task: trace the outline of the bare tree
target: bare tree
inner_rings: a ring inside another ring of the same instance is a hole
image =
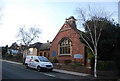
[[[79,8],[77,8],[77,13],[79,13],[79,18],[78,20],[82,21],[84,24],[85,29],[84,33],[82,31],[81,36],[81,37],[84,42],[84,45],[91,50],[92,54],[93,54],[95,59],[94,62],[95,60],[94,67],[94,77],[97,77],[97,69],[96,71],[97,64],[97,60],[98,52],[97,47],[98,49],[98,44],[101,34],[102,29],[105,24],[105,21],[111,16],[109,14],[109,16],[104,12],[105,11],[99,8],[98,9],[96,8],[92,9],[91,6],[90,7],[89,5],[87,10]],[[99,21],[103,21],[104,23],[100,23]],[[89,21],[92,21],[92,23],[89,23]],[[86,36],[85,34],[86,32],[87,34]],[[98,27],[99,26],[101,27]]]
[[[23,27],[19,29],[19,32],[17,37],[20,39],[17,41],[21,41],[21,43],[26,47],[23,47],[27,50],[27,47],[34,41],[38,38],[39,38],[39,34],[41,33],[39,29],[34,27],[29,28],[27,32],[25,29],[25,26],[23,26]],[[27,52],[27,53],[28,53],[29,52]]]

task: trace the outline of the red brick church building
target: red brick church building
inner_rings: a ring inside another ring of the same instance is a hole
[[[55,37],[52,42],[50,50],[51,52],[50,57],[51,61],[53,57],[56,57],[60,63],[62,63],[66,60],[72,61],[70,62],[72,63],[76,60],[82,63],[83,65],[85,62],[85,48],[83,44],[81,43],[80,38],[80,30],[77,29],[76,23],[76,19],[72,16],[68,18],[68,20],[67,18],[65,22]],[[82,56],[80,60],[79,56]]]

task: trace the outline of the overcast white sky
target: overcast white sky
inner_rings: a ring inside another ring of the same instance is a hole
[[[83,2],[76,0],[76,1],[71,0],[67,0],[63,2],[64,1],[53,1],[53,0],[48,2],[47,0],[11,0],[1,0],[0,3],[0,8],[2,8],[2,11],[0,11],[0,15],[1,13],[3,14],[2,18],[0,22],[1,22],[0,27],[0,46],[2,46],[9,45],[9,46],[13,43],[17,41],[17,39],[16,37],[18,33],[19,28],[25,25],[27,29],[28,28],[34,25],[38,28],[40,28],[41,32],[40,37],[36,42],[40,42],[44,43],[48,40],[52,41],[64,23],[66,18],[70,17],[68,16],[74,16],[76,19],[78,15],[75,11],[77,7],[85,8],[88,4],[93,5],[94,3],[95,7],[99,7],[104,8],[105,11],[110,12],[114,12],[112,16],[117,22],[118,20],[118,5],[117,0],[113,2],[112,0],[106,0],[109,2],[102,2],[104,1],[96,2],[89,2],[85,1]],[[82,27],[78,26],[79,29],[82,29],[80,28]]]

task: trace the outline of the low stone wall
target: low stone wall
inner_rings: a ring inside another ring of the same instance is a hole
[[[54,68],[57,69],[59,69],[71,71],[83,73],[91,74],[91,68],[87,68],[86,66],[80,66],[70,65],[58,64],[54,64]]]
[[[54,64],[54,68],[56,69],[60,69],[65,70],[77,72],[91,74],[93,74],[93,72],[92,72],[90,67],[82,66],[68,65],[61,64],[57,63],[59,64]],[[99,76],[110,77],[117,77],[118,73],[118,71],[99,71],[101,70],[97,71],[97,75]]]
[[[20,55],[14,55],[16,56],[10,55],[12,56],[8,55],[10,56],[2,57],[2,59],[7,60],[13,61],[21,63],[23,63],[23,57]]]

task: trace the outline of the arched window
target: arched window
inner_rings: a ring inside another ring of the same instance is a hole
[[[59,46],[59,54],[62,55],[70,55],[71,51],[71,42],[68,38],[64,38],[60,41]]]

